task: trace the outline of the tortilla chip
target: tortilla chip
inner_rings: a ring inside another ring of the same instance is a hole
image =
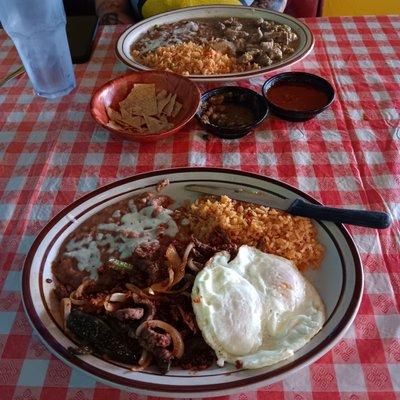
[[[111,128],[114,129],[119,130],[124,128],[117,123],[112,120],[110,120],[106,125]]]
[[[168,117],[175,117],[182,108],[182,104],[176,101],[176,94],[170,93],[163,89],[156,93],[155,84],[135,84],[126,98],[119,103],[120,110],[117,111],[110,107],[106,107],[107,114],[109,118],[109,123],[107,124],[110,128],[122,130],[128,133],[155,133],[171,129],[174,125],[170,122]]]
[[[167,122],[160,121],[160,120],[154,117],[146,116],[144,116],[145,121],[150,133],[154,133],[162,131],[169,128],[168,127],[169,123]]]
[[[108,116],[110,120],[120,119],[122,118],[121,114],[117,111],[116,111],[110,107],[106,107],[106,111]]]
[[[131,113],[125,109],[123,108],[121,111],[122,120],[127,124],[134,126],[140,126],[145,124],[145,122],[142,116],[139,116]]]
[[[163,130],[171,129],[174,125],[169,122],[168,121],[167,116],[163,114],[162,114],[159,119],[160,119],[160,123],[161,121],[164,125]]]
[[[156,96],[157,100],[159,100],[166,97],[168,94],[169,93],[165,90],[163,88],[162,90],[158,92]]]
[[[127,126],[129,126],[128,125],[125,118],[117,111],[114,110],[110,107],[106,107],[107,114],[110,120],[116,123],[122,127]]]
[[[173,94],[169,93],[163,98],[161,98],[157,100],[158,108],[158,114],[161,114],[166,106],[170,102],[172,95]]]
[[[111,120],[110,121],[110,122],[106,124],[108,127],[121,131],[121,130],[127,133],[132,133],[134,130],[135,134],[138,130],[137,129],[125,124],[118,123]],[[142,130],[142,128],[140,128],[140,133]]]
[[[155,89],[155,84],[135,84],[128,96],[124,100],[119,103],[121,111],[123,108],[128,112],[135,115],[156,115],[158,111],[157,106],[156,94]]]
[[[107,113],[110,119],[109,123],[106,125],[114,129],[121,129],[130,132],[134,131],[133,130],[141,132],[143,131],[142,127],[145,123],[144,118],[140,116],[131,116],[125,112],[120,113],[116,111],[109,107],[107,107]]]
[[[182,108],[182,104],[176,101],[173,108],[171,115],[173,118],[176,117]]]
[[[131,126],[135,128],[139,128],[146,123],[143,117],[139,116],[134,116],[127,119],[126,118],[126,122]]]
[[[176,94],[173,94],[169,102],[166,106],[164,110],[163,111],[167,116],[171,116],[171,114],[173,110],[175,104],[176,98]]]
[[[120,113],[122,118],[125,119],[129,118],[133,115],[125,108],[120,108]]]

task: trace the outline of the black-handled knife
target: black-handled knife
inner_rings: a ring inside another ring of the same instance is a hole
[[[391,223],[390,215],[384,212],[357,210],[329,207],[308,203],[300,199],[279,199],[264,192],[252,191],[248,189],[235,189],[222,187],[203,185],[186,185],[185,189],[191,191],[205,194],[218,195],[218,196],[225,195],[233,199],[258,204],[277,209],[283,210],[293,215],[307,217],[315,219],[362,226],[366,227],[382,229],[389,227]]]

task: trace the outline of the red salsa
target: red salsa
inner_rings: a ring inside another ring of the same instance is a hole
[[[317,109],[325,106],[328,102],[328,95],[322,90],[306,83],[299,83],[285,82],[283,83],[278,83],[270,88],[267,93],[267,97],[268,101],[281,108],[289,110],[300,111],[307,111]]]

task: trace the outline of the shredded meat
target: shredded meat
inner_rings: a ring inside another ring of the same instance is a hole
[[[170,365],[173,358],[171,351],[167,347],[171,345],[171,336],[167,333],[161,333],[157,332],[152,329],[148,328],[144,328],[141,333],[138,339],[141,346],[146,350],[152,353],[158,365],[162,368],[163,372],[166,372],[169,368]]]
[[[157,301],[155,318],[160,320],[167,321],[175,326],[181,319],[181,317],[179,311],[173,301],[168,302],[164,300],[159,299]]]
[[[155,255],[154,253],[158,251],[160,247],[160,245],[158,241],[155,241],[151,242],[143,243],[137,247],[134,251],[133,255],[136,257],[143,258],[151,258]]]
[[[117,319],[121,321],[128,320],[138,320],[142,318],[144,314],[144,309],[142,308],[125,308],[127,309],[123,309],[117,310],[114,314],[114,315]]]
[[[127,282],[132,283],[141,288],[149,287],[154,283],[163,280],[166,276],[166,272],[162,262],[163,257],[162,252],[166,250],[160,249],[158,243],[154,242],[141,245],[135,250],[134,254],[127,262],[133,265],[132,270],[120,269],[111,263],[107,263],[98,268],[98,278],[97,282],[99,287],[103,288],[110,289],[118,285],[123,285]]]
[[[176,305],[177,308],[183,321],[190,331],[194,332],[192,333],[197,333],[199,329],[196,321],[193,312],[185,310],[184,309],[181,305]]]
[[[127,271],[115,268],[115,267],[112,263],[108,263],[98,268],[98,278],[97,282],[100,287],[108,288],[114,286],[118,283],[122,281],[126,281],[128,273]]]
[[[134,264],[135,267],[134,270],[130,275],[129,280],[138,286],[143,287],[149,287],[154,283],[162,281],[166,276],[165,272],[165,268],[161,265],[160,261],[154,261],[150,259],[140,258],[139,257],[135,259]]]
[[[149,351],[153,352],[155,348],[160,347],[164,347],[162,348],[168,347],[171,343],[171,336],[167,333],[161,333],[157,332],[152,329],[148,328],[144,328],[140,335],[139,340],[144,343],[144,347]]]
[[[224,250],[229,252],[233,258],[237,251],[237,245],[231,242],[227,236],[223,232],[219,230],[214,230],[212,238],[212,244],[206,244],[202,242],[193,236],[192,235],[192,239],[195,245],[193,252],[194,255],[202,261],[204,262],[211,258],[214,254],[220,251]]]
[[[211,347],[209,347],[202,337],[199,335],[191,338],[185,341],[185,352],[183,356],[179,361],[180,366],[184,369],[197,370],[201,370],[206,369],[216,362],[216,356],[214,352]]]
[[[146,313],[143,314],[143,316],[144,320],[148,320],[153,319],[156,312],[156,308],[153,302],[146,298],[139,295],[135,293],[132,293],[131,296],[135,305],[137,305],[144,306]]]

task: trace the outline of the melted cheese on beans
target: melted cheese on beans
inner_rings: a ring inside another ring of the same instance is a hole
[[[151,206],[146,207],[138,211],[133,202],[129,202],[129,206],[131,211],[122,215],[119,209],[113,213],[113,217],[119,220],[114,222],[101,223],[97,225],[97,233],[94,235],[88,235],[80,239],[72,238],[67,244],[64,256],[73,258],[77,260],[77,267],[81,270],[86,270],[90,272],[92,278],[97,278],[97,268],[101,266],[101,251],[107,248],[107,252],[110,256],[116,252],[119,254],[118,258],[124,260],[130,257],[138,246],[144,243],[158,242],[159,235],[165,235],[173,237],[177,234],[178,228],[171,216],[172,210],[161,208],[161,211]]]

